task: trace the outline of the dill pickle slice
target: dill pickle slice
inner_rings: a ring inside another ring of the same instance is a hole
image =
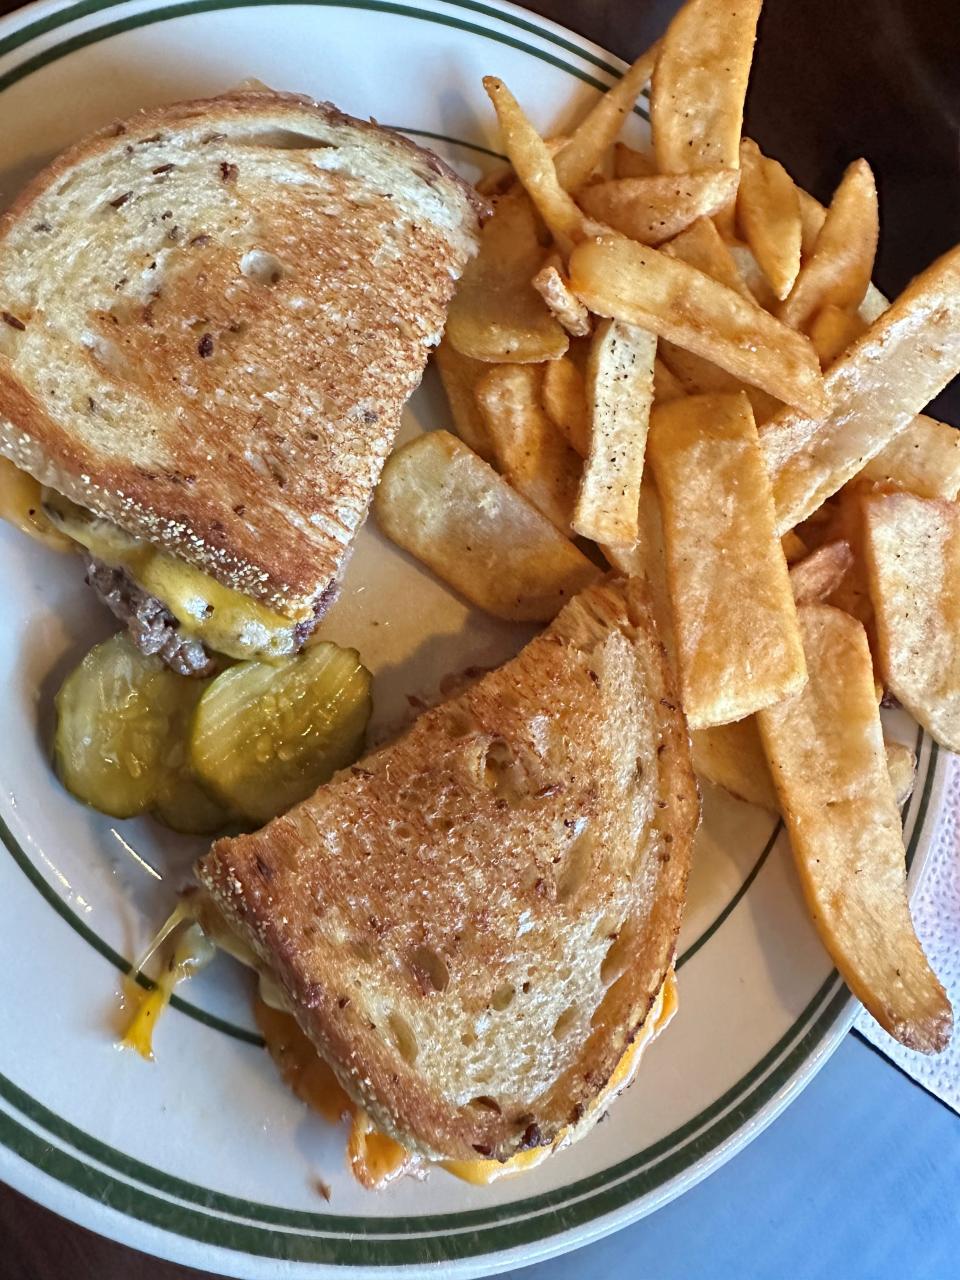
[[[369,672],[361,665],[357,652],[324,641],[297,655],[274,663],[250,662],[237,665],[211,680],[196,708],[190,742],[190,763],[199,781],[226,806],[249,820],[262,824],[299,802],[360,754],[371,709]]]
[[[201,683],[181,677],[166,667],[158,657],[142,655],[121,632],[93,648],[66,679],[55,698],[57,721],[54,749],[56,769],[63,783],[77,798],[104,813],[117,818],[131,817],[150,808],[181,767],[185,758],[184,743],[188,721],[202,691]]]
[[[153,807],[156,818],[176,832],[185,834],[210,835],[223,831],[233,824],[233,815],[210,794],[197,780],[188,765],[184,765],[161,789]]]

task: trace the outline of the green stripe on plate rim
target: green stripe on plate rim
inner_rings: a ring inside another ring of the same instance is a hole
[[[810,1056],[851,1002],[835,974],[830,977],[787,1033],[735,1086],[675,1133],[609,1170],[555,1191],[487,1211],[401,1219],[350,1218],[300,1212],[239,1200],[177,1179],[106,1146],[48,1110],[0,1076],[0,1094],[24,1116],[109,1167],[188,1200],[204,1207],[289,1227],[312,1226],[327,1238],[232,1221],[159,1197],[86,1163],[20,1123],[12,1114],[0,1113],[0,1140],[27,1161],[67,1185],[134,1218],[194,1239],[270,1258],[336,1263],[385,1265],[469,1257],[510,1248],[570,1230],[625,1205],[664,1184],[729,1137],[762,1108]],[[127,30],[175,17],[214,10],[262,6],[259,0],[194,0],[162,10],[134,14],[56,45],[0,76],[0,90],[71,52]],[[601,90],[605,85],[557,57],[498,32],[458,19],[379,0],[309,0],[324,6],[387,12],[453,27],[517,48]],[[0,56],[80,17],[115,7],[117,0],[87,2],[45,17],[0,41]],[[467,0],[447,0],[451,6],[495,17],[568,49],[617,78],[621,72],[576,45],[519,18]],[[931,742],[923,790],[908,851],[908,865],[912,861],[926,815],[939,752]],[[87,928],[87,941],[119,967],[126,967],[123,959]],[[223,1022],[189,1005],[183,1009],[211,1025]],[[375,1239],[384,1230],[404,1233],[409,1239]],[[31,865],[33,883],[49,888]],[[749,879],[756,874],[773,843],[772,839]],[[335,1229],[348,1232],[345,1239],[329,1238]],[[432,1238],[415,1234],[425,1230],[445,1233]],[[217,1029],[241,1030],[224,1023]],[[816,1020],[803,1030],[811,1014]]]
[[[790,1029],[740,1081],[677,1131],[616,1166],[552,1192],[488,1210],[415,1218],[355,1218],[288,1210],[232,1197],[183,1181],[114,1150],[53,1113],[5,1078],[0,1077],[0,1096],[49,1134],[112,1170],[200,1208],[177,1205],[83,1163],[48,1139],[40,1139],[12,1116],[5,1115],[0,1140],[35,1166],[82,1192],[141,1220],[208,1243],[271,1257],[320,1262],[388,1264],[471,1257],[486,1251],[510,1248],[568,1230],[616,1210],[663,1185],[731,1136],[784,1086],[850,1006],[851,1000],[835,972],[829,977]],[[937,745],[931,741],[926,773],[907,852],[908,866],[912,863],[928,809],[939,756]],[[323,1236],[296,1234],[297,1227],[320,1232]],[[257,1222],[290,1230],[265,1230]],[[224,1213],[247,1221],[224,1221]],[[442,1232],[431,1241],[423,1232]]]
[[[566,72],[599,91],[604,91],[610,86],[591,74],[571,65],[562,58],[511,36],[447,14],[436,13],[388,0],[273,0],[266,5],[260,0],[188,0],[162,8],[129,15],[69,38],[27,59],[0,77],[0,93],[26,76],[78,50],[127,31],[173,19],[207,12],[246,8],[280,7],[291,5],[379,12],[437,24],[461,30],[514,48]],[[624,74],[609,63],[559,37],[513,15],[498,12],[471,0],[443,0],[448,5],[491,16],[538,35],[590,62],[616,80]],[[41,35],[76,19],[116,7],[126,0],[94,0],[36,22],[33,35]],[[7,54],[28,41],[25,28],[0,41],[0,56]],[[637,103],[633,110],[645,120],[649,119],[647,111]]]

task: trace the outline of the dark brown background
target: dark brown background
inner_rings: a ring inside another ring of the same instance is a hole
[[[825,202],[848,161],[863,154],[873,165],[880,190],[882,227],[876,281],[885,294],[896,294],[911,276],[960,239],[960,0],[766,0],[747,108],[747,130],[767,152],[782,160],[798,181]],[[0,1188],[0,1274],[7,1280],[183,1280],[201,1273],[148,1259],[66,1223],[14,1193]],[[562,22],[629,61],[660,34],[675,5],[669,0],[528,0],[528,7]],[[960,389],[956,382],[937,400],[935,412],[950,421],[960,424]],[[18,7],[0,2],[0,13]]]

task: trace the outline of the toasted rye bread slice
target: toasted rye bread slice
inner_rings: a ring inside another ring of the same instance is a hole
[[[342,773],[303,803],[256,834],[218,841],[196,870],[227,920],[278,980],[298,1020],[347,1090],[383,1131],[429,1158],[507,1158],[527,1146],[545,1144],[578,1119],[607,1081],[643,1023],[672,963],[699,807],[686,732],[641,583],[603,583],[578,595],[518,657],[456,698],[422,715],[405,736]]]
[[[436,157],[397,134],[302,97],[265,91],[244,91],[143,112],[68,149],[27,188],[0,225],[0,453],[96,514],[183,557],[219,580],[293,617],[305,616],[336,578],[396,434],[403,404],[419,382],[430,348],[440,339],[449,297],[478,236],[479,197]]]

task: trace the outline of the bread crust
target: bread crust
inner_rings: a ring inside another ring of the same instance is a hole
[[[0,308],[26,327],[0,326],[0,453],[93,511],[292,617],[303,617],[337,577],[399,427],[402,406],[419,381],[430,347],[439,337],[455,281],[475,244],[483,202],[439,157],[396,133],[297,95],[252,90],[153,109],[105,129],[64,152],[25,189],[0,221]],[[140,246],[112,287],[104,281],[79,325],[68,283],[41,275],[47,263],[109,248],[115,262],[126,237]],[[103,183],[103,199],[86,218],[59,227],[56,216],[77,184]],[[279,264],[277,280],[256,277],[263,262]],[[191,162],[211,192],[198,200]],[[160,283],[150,292],[150,261]]]
[[[196,869],[226,920],[278,981],[301,1025],[349,1093],[383,1131],[430,1159],[508,1158],[521,1149],[550,1143],[581,1120],[643,1025],[673,961],[699,807],[686,730],[641,582],[601,584],[581,594],[512,662],[420,718],[404,737],[345,771],[301,805],[253,835],[218,841]]]

